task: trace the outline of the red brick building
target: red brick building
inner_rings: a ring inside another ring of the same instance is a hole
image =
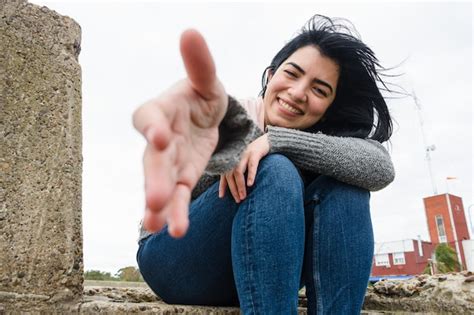
[[[411,275],[422,274],[436,246],[436,244],[424,241],[411,239],[397,241],[377,243],[375,245],[374,259],[372,269],[372,276],[390,276]]]
[[[429,242],[413,239],[390,242],[375,243],[374,257],[372,268],[372,278],[382,277],[415,275],[423,272],[437,245],[441,243],[447,243],[455,250],[458,256],[458,260],[462,262],[462,269],[466,270],[466,259],[463,246],[463,240],[469,240],[470,238],[466,221],[462,198],[449,194],[443,194],[429,197],[423,199],[425,208],[426,219],[431,241]]]
[[[424,198],[425,210],[428,228],[431,240],[434,244],[447,243],[454,249],[458,255],[458,259],[462,264],[462,269],[466,270],[466,260],[464,250],[461,241],[470,239],[462,201],[462,198],[449,194],[443,194]]]

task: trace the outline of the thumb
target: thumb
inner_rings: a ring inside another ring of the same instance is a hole
[[[192,86],[204,99],[208,100],[215,97],[215,91],[216,71],[213,59],[207,45],[202,35],[197,30],[189,29],[182,33],[180,43],[180,50],[187,74]]]

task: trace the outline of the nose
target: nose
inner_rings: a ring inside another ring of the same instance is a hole
[[[304,83],[302,82],[298,83],[296,83],[292,86],[289,88],[288,92],[293,101],[298,102],[305,102],[307,99],[306,88]]]

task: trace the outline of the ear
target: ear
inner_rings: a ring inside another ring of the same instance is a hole
[[[268,69],[267,76],[267,82],[270,81],[273,76],[273,72],[272,69]]]

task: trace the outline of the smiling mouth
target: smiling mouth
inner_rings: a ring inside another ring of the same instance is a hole
[[[279,104],[285,109],[292,113],[299,115],[303,115],[304,113],[300,110],[296,108],[291,106],[291,105],[287,103],[283,100],[279,98],[277,98]]]

